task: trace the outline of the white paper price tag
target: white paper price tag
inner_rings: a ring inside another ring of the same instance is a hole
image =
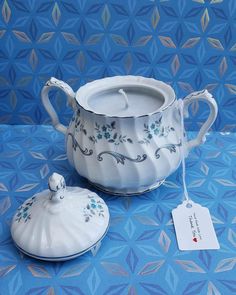
[[[219,244],[215,232],[211,218],[208,208],[202,206],[190,200],[186,200],[180,205],[176,208],[172,210],[173,221],[177,238],[178,246],[180,250],[197,250],[216,249],[220,249]]]

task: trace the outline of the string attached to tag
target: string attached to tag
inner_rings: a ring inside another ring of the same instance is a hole
[[[215,249],[219,249],[219,245],[208,208],[202,206],[192,201],[189,196],[187,188],[186,183],[185,148],[185,139],[184,116],[184,102],[181,98],[178,102],[178,105],[180,113],[180,121],[181,142],[180,151],[182,166],[182,178],[184,199],[182,203],[176,208],[172,210],[173,222],[175,229],[179,250],[198,250]]]
[[[180,130],[181,134],[181,144],[182,142],[180,149],[181,158],[182,166],[182,177],[183,189],[184,197],[186,201],[189,201],[190,199],[187,189],[186,182],[186,167],[185,162],[184,145],[185,140],[184,137],[185,133],[184,122],[184,104],[182,99],[180,99],[178,100],[179,106],[180,115],[181,121],[181,126]]]

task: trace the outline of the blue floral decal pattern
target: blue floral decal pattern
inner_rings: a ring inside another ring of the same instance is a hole
[[[75,121],[75,129],[78,133],[79,131],[83,132],[84,135],[87,135],[87,130],[85,128],[83,123],[81,123],[80,114],[80,110],[77,110],[76,115],[75,113],[72,119],[72,122]]]
[[[174,127],[170,126],[163,126],[162,123],[162,117],[159,118],[159,119],[148,125],[149,124],[144,124],[144,131],[146,134],[146,135],[143,139],[139,141],[139,143],[144,144],[149,144],[153,138],[153,137],[157,136],[158,137],[167,137],[170,132],[175,131]]]
[[[117,122],[113,121],[109,124],[106,124],[100,125],[96,122],[95,121],[95,126],[94,128],[96,133],[95,137],[94,135],[88,137],[90,141],[94,143],[94,144],[101,140],[105,140],[116,145],[127,142],[129,143],[133,143],[132,139],[127,137],[127,135],[118,134],[116,131],[116,123]],[[82,123],[81,121],[80,114],[80,110],[78,110],[74,115],[71,122],[75,122],[75,130],[78,132],[82,132],[86,136],[88,135],[88,131],[85,127],[86,123]]]
[[[100,125],[95,121],[95,126],[96,136],[88,136],[89,140],[96,144],[100,140],[105,140],[117,146],[123,143],[133,143],[133,140],[125,135],[118,134],[116,131],[116,122],[112,121],[110,124],[106,124]],[[144,124],[144,130],[145,135],[142,140],[137,141],[140,144],[150,144],[151,140],[155,137],[168,137],[169,133],[175,131],[175,128],[171,126],[162,126],[162,115],[160,118],[149,124]],[[103,151],[98,155],[97,160],[102,161],[103,159],[102,154],[109,154],[115,157],[118,163],[124,164],[125,159],[135,162],[141,162],[147,158],[146,153],[142,156],[138,155],[137,158],[133,159],[124,155],[111,151]],[[76,114],[73,115],[72,121],[75,125],[75,130],[78,132],[82,132],[86,137],[88,133],[85,128],[85,124],[81,124],[80,113],[79,109]],[[180,143],[178,144],[168,144],[158,148],[155,153],[155,156],[158,160],[160,157],[159,151],[163,148],[167,149],[172,153],[176,153],[176,147],[181,145]],[[80,150],[84,155],[92,155],[94,151],[86,149],[84,150],[82,149],[74,137],[72,133],[67,134],[73,138],[72,146],[75,151],[78,146]]]
[[[117,122],[113,121],[109,124],[105,124],[101,125],[96,122],[94,127],[96,134],[88,137],[91,142],[96,143],[101,140],[105,140],[115,145],[119,145],[123,143],[128,143],[133,144],[133,140],[126,135],[120,134],[116,131],[116,123]],[[162,116],[150,124],[144,124],[144,131],[145,135],[142,140],[137,142],[143,144],[148,144],[151,142],[152,138],[156,136],[161,137],[167,137],[170,132],[175,131],[174,127],[170,126],[163,126],[162,123]],[[80,111],[78,110],[75,118],[75,114],[72,119],[72,122],[75,122],[75,130],[78,132],[82,132],[85,136],[89,135],[85,127],[85,123],[81,123],[80,115]]]
[[[88,196],[89,200],[89,202],[86,207],[85,207],[83,211],[85,219],[85,222],[89,222],[92,217],[96,215],[98,215],[100,217],[104,217],[104,213],[103,204],[99,199],[98,201],[92,196]]]
[[[128,142],[129,143],[133,143],[133,141],[132,139],[127,137],[127,135],[118,134],[116,131],[116,122],[114,121],[110,123],[112,124],[99,125],[98,123],[95,123],[95,126],[96,136],[89,136],[89,138],[93,143],[97,143],[99,140],[104,139],[110,143],[112,143],[115,145],[119,145],[119,144]]]
[[[32,206],[36,199],[35,199],[36,197],[34,196],[25,203],[20,206],[17,211],[15,221],[19,222],[23,220],[25,222],[26,222],[31,219],[31,212],[30,214],[29,210]]]

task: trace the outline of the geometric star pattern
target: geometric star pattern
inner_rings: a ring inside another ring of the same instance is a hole
[[[236,170],[235,133],[210,132],[205,143],[191,151],[186,161],[186,180],[189,194],[193,201],[209,208],[220,246],[220,250],[194,251],[178,251],[171,215],[171,210],[180,204],[183,198],[181,174],[181,167],[169,177],[161,187],[153,191],[139,196],[127,197],[113,196],[96,190],[70,166],[66,157],[64,143],[64,136],[48,125],[0,125],[0,270],[0,294],[11,295],[34,294],[52,295],[57,294],[64,295],[139,295],[196,295],[233,295],[236,291],[236,219],[235,215],[236,201]],[[86,187],[99,194],[108,205],[111,216],[111,224],[98,252],[94,256],[89,252],[71,261],[54,263],[38,261],[21,254],[14,246],[10,236],[10,222],[17,207],[26,199],[47,187],[47,179],[52,172],[62,173],[68,185]],[[187,133],[191,139],[196,136],[196,132],[192,131]]]
[[[133,74],[150,77],[167,82],[172,85],[178,97],[183,97],[192,91],[207,88],[215,97],[219,106],[219,114],[212,128],[217,131],[235,131],[236,91],[236,36],[235,32],[236,0],[189,0],[151,1],[125,0],[102,1],[70,0],[64,1],[28,0],[22,1],[14,0],[0,0],[0,123],[11,124],[49,124],[49,118],[42,105],[40,98],[40,91],[45,82],[52,76],[62,79],[71,85],[75,91],[86,82],[108,76]],[[188,130],[197,130],[207,116],[208,110],[206,106],[197,102],[191,105],[191,117],[185,121]],[[62,121],[68,123],[72,113],[65,105],[65,100],[62,93],[54,91],[50,95]]]

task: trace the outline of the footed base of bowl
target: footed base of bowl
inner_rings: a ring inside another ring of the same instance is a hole
[[[154,184],[150,186],[143,186],[136,190],[118,189],[108,188],[103,186],[89,181],[93,186],[99,190],[104,191],[102,192],[108,193],[114,195],[126,196],[139,195],[144,193],[149,192],[157,188],[163,184],[165,180],[166,179],[159,181],[158,181]]]

